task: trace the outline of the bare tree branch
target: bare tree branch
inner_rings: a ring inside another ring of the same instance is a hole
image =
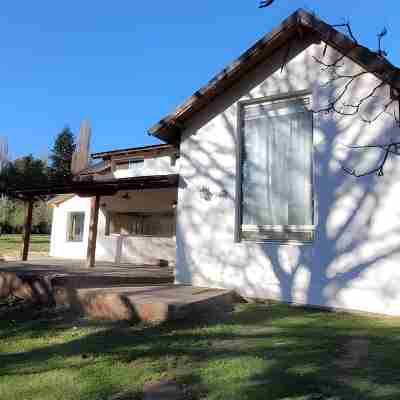
[[[272,5],[275,0],[262,0],[264,1],[260,1],[259,6],[259,8],[264,8]]]
[[[345,27],[347,31],[348,34],[355,44],[358,44],[358,42],[353,34],[351,27],[349,22],[345,23],[332,25],[332,27]]]
[[[312,58],[320,65],[323,72],[328,72],[333,77],[321,85],[325,87],[338,83],[344,82],[341,88],[336,89],[336,93],[326,106],[319,109],[310,111],[316,114],[321,113],[329,113],[333,112],[342,116],[351,116],[360,115],[360,119],[364,122],[370,124],[376,121],[385,114],[392,116],[400,131],[400,93],[394,88],[381,79],[374,87],[369,89],[367,93],[357,100],[350,103],[343,101],[353,84],[368,74],[381,76],[385,74],[385,71],[363,71],[352,74],[341,73],[340,69],[344,67],[346,58],[358,47],[361,47],[351,27],[350,22],[331,25],[334,28],[343,28],[353,43],[346,51],[342,53],[332,61],[327,62],[315,57]],[[384,153],[383,157],[376,167],[360,174],[353,169],[342,166],[343,171],[355,177],[361,177],[374,174],[380,176],[384,176],[384,168],[390,155],[400,156],[400,142],[392,141],[386,144],[379,145],[347,146],[345,147],[364,150],[370,148],[381,149]],[[381,109],[372,118],[367,118],[361,114],[363,106],[368,104],[370,100],[377,97],[379,90],[387,85],[390,87],[390,99],[384,103]],[[378,49],[376,54],[381,57],[387,56],[386,52],[382,47],[383,38],[388,34],[386,27],[377,35],[378,41]],[[322,58],[326,58],[331,32],[329,31],[326,37],[321,39],[326,42],[322,52]],[[291,43],[288,43],[281,68],[281,73],[289,59],[291,47]],[[271,6],[275,0],[264,0],[259,2],[259,8],[265,8]],[[398,106],[397,115],[394,108],[393,113],[389,112],[391,107],[395,105],[396,101]]]
[[[382,56],[387,56],[387,52],[382,49],[382,41],[383,37],[387,35],[388,32],[385,26],[384,28],[381,32],[377,34],[378,40],[378,54]]]
[[[354,169],[350,169],[342,165],[342,169],[347,173],[358,178],[363,177],[374,174],[377,174],[377,176],[384,176],[384,167],[388,158],[390,154],[400,155],[396,150],[398,144],[394,143],[390,143],[392,144],[381,146],[383,147],[377,146],[373,146],[369,145],[356,147],[363,149],[372,147],[376,147],[384,149],[385,153],[383,158],[381,162],[374,168],[362,173],[357,173]],[[394,147],[394,151],[392,150]]]

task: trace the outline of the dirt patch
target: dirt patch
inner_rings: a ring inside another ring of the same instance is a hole
[[[149,383],[144,386],[143,395],[143,400],[176,400],[183,399],[184,395],[181,389],[177,384],[177,383],[171,380],[162,381],[153,383]]]
[[[4,321],[10,321],[10,323],[15,323],[28,321],[39,320],[42,322],[56,321],[63,320],[70,317],[64,308],[57,308],[52,306],[48,306],[11,295],[0,300],[0,319]]]

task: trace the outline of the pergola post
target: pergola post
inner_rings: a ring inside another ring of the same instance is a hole
[[[29,252],[30,239],[31,233],[32,224],[33,208],[34,202],[32,198],[25,200],[25,213],[24,217],[23,240],[21,255],[22,262],[23,261],[27,261]]]
[[[100,195],[97,195],[91,199],[91,204],[90,221],[88,242],[86,263],[86,267],[91,268],[95,267],[96,251],[97,237],[98,225],[98,221],[100,202]]]

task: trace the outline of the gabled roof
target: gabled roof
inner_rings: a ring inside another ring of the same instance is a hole
[[[218,74],[208,83],[192,95],[188,100],[178,107],[170,114],[149,129],[149,134],[169,143],[179,142],[179,136],[187,121],[197,112],[206,106],[222,93],[231,87],[244,75],[263,61],[274,52],[296,36],[302,36],[307,33],[312,33],[335,49],[344,54],[365,69],[372,72],[380,79],[400,91],[400,70],[380,55],[359,44],[355,46],[355,42],[345,35],[310,13],[300,9],[290,16],[277,27],[265,36],[237,59]]]
[[[171,155],[178,154],[178,150],[174,145],[168,144],[161,144],[157,145],[151,145],[140,147],[113,150],[104,152],[95,153],[91,154],[91,158],[99,161],[80,172],[77,176],[81,177],[107,173],[111,171],[111,160],[125,160],[131,157],[150,158],[160,156]]]

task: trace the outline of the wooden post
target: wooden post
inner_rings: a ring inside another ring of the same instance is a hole
[[[91,199],[91,206],[90,221],[88,243],[86,263],[86,267],[91,268],[95,267],[96,250],[98,225],[98,221],[100,202],[100,195],[97,195]]]
[[[21,253],[21,257],[22,261],[27,261],[29,252],[30,239],[31,233],[32,223],[33,207],[34,203],[33,199],[29,199],[25,201],[25,215],[24,219],[23,240],[23,245]]]

